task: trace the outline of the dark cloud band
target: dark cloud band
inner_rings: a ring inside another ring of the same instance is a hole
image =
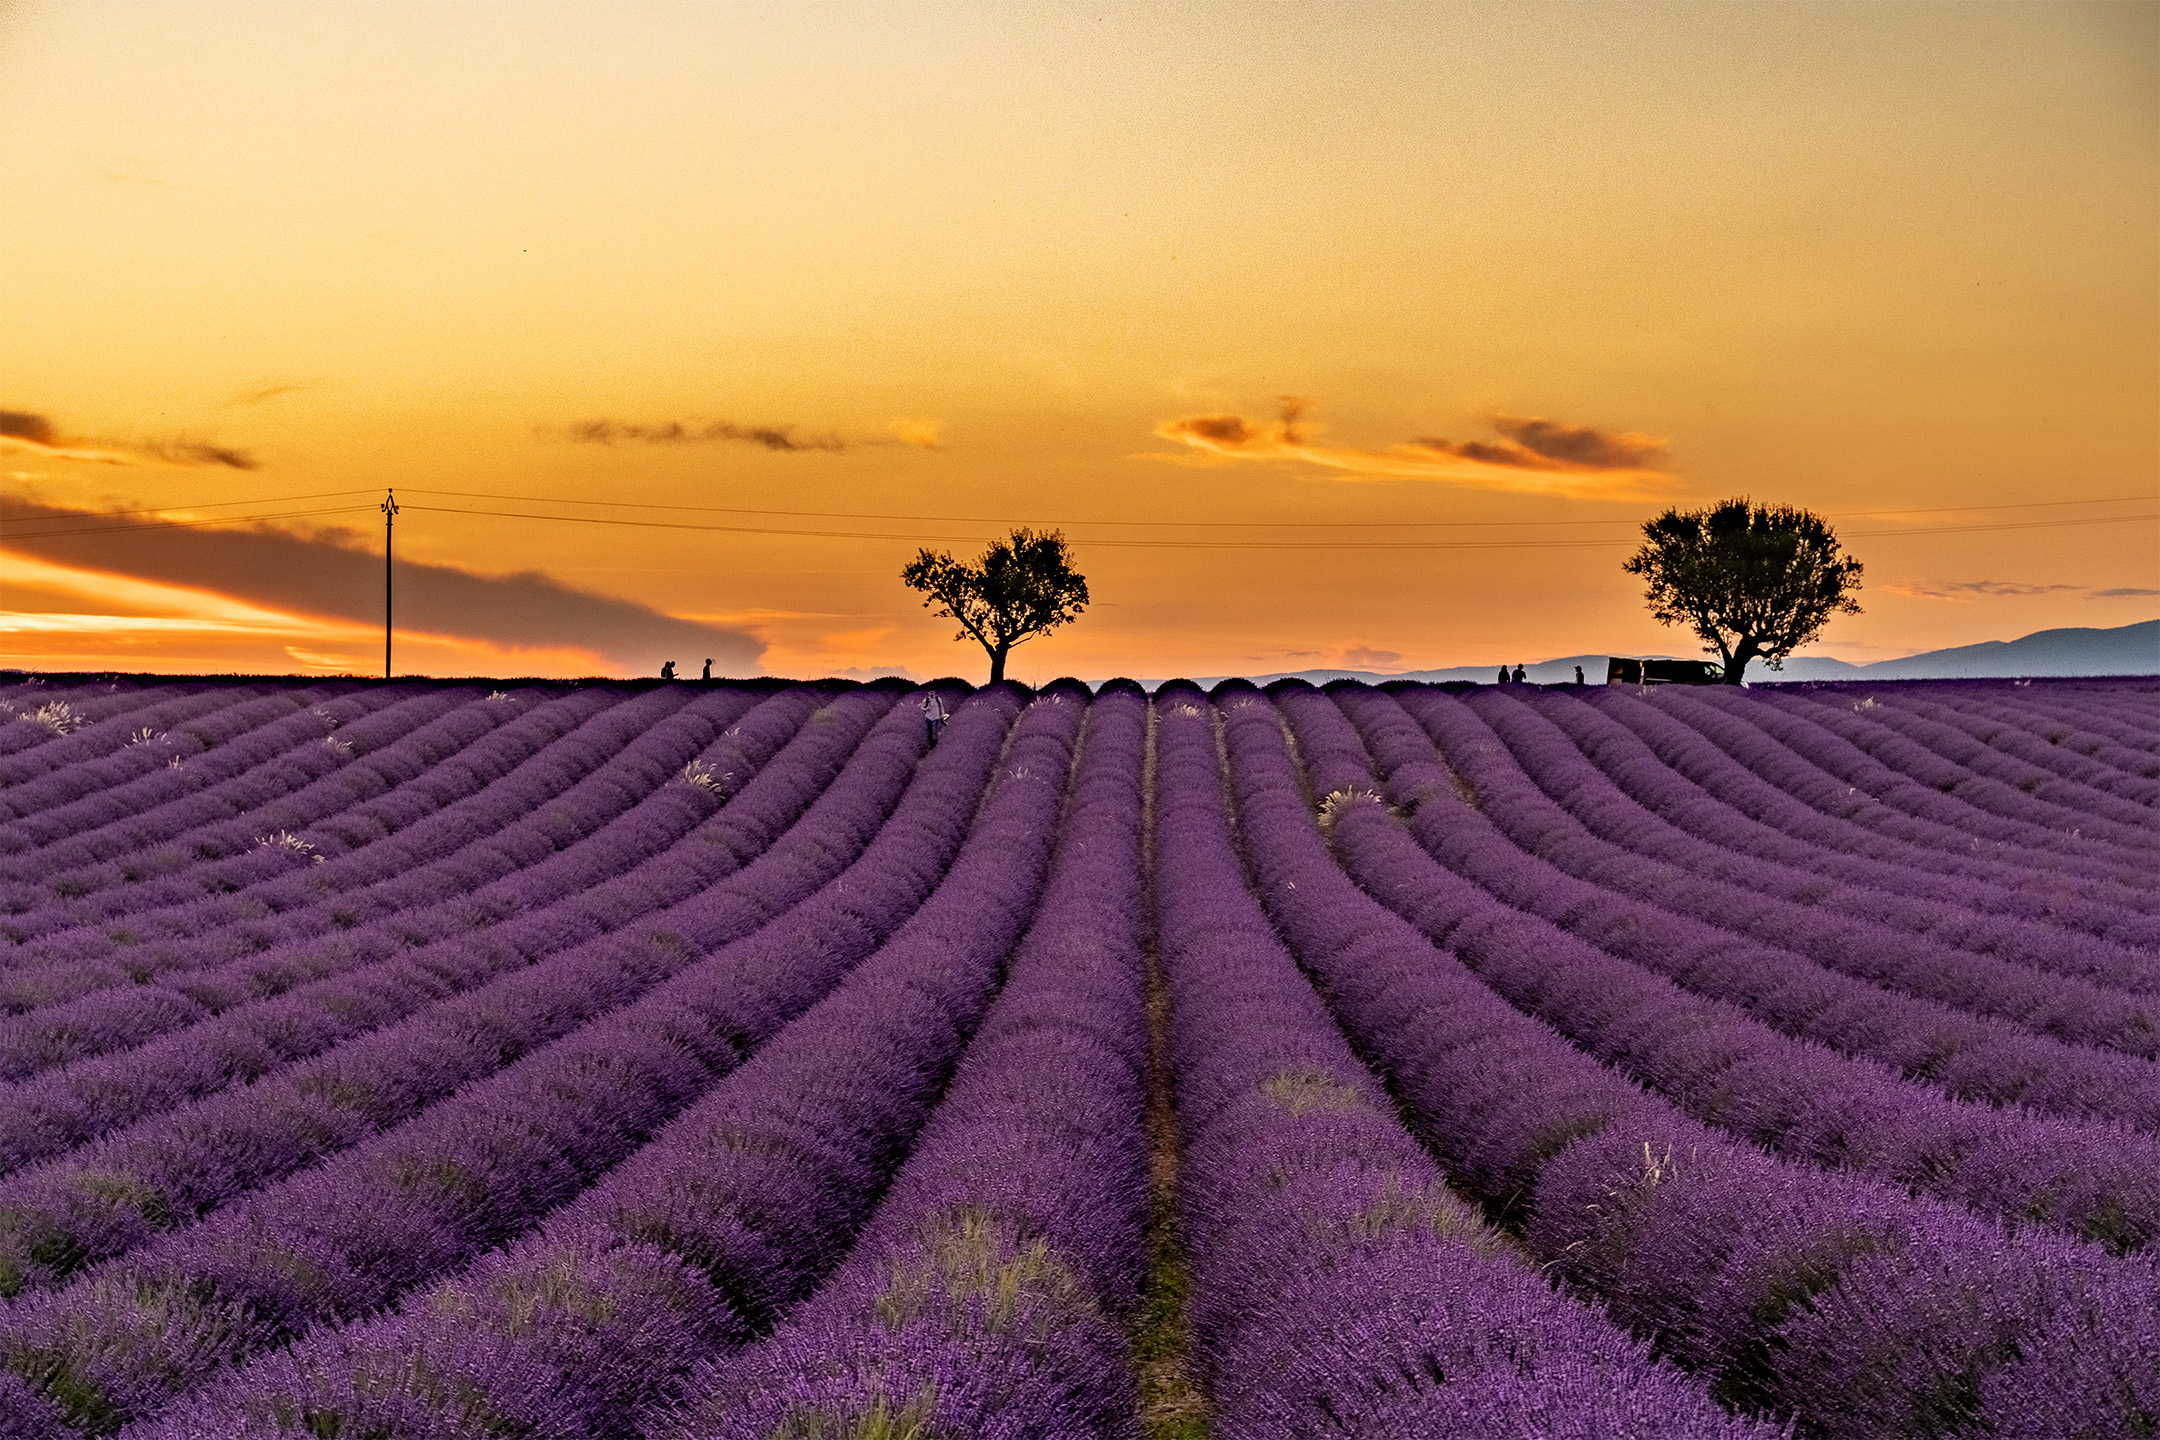
[[[1536,417],[1518,417],[1501,414],[1493,416],[1493,427],[1525,449],[1545,458],[1588,468],[1607,469],[1654,468],[1666,458],[1666,442],[1646,435],[1565,424]]]
[[[1535,417],[1495,416],[1493,422],[1506,438],[1496,441],[1456,441],[1430,435],[1376,450],[1331,443],[1320,436],[1325,427],[1305,422],[1312,402],[1298,395],[1280,395],[1274,423],[1223,413],[1179,416],[1157,424],[1154,434],[1201,452],[1203,459],[1178,463],[1216,464],[1226,461],[1289,461],[1331,470],[1345,478],[1425,480],[1457,485],[1604,499],[1632,498],[1658,492],[1671,482],[1660,470],[1666,442],[1646,435],[1566,424]]]
[[[54,429],[47,417],[35,413],[0,410],[0,436],[23,440],[40,446],[50,446],[57,444]]]
[[[149,463],[182,466],[220,466],[247,471],[259,468],[258,462],[245,451],[198,441],[182,440],[127,441],[69,436],[48,417],[34,412],[0,410],[0,439],[60,458],[121,465]]]
[[[647,424],[603,419],[572,424],[560,432],[572,442],[609,445],[622,441],[661,445],[687,445],[740,442],[783,453],[812,452],[841,453],[853,447],[834,434],[796,435],[794,426],[741,425],[726,421],[694,426],[678,422]]]
[[[28,525],[90,518],[89,513],[0,498],[6,547],[57,563],[227,594],[268,609],[364,623],[380,622],[382,610],[382,558],[347,535],[305,537],[270,529],[183,529],[98,519],[99,533],[39,538]],[[765,642],[744,631],[671,616],[633,602],[573,589],[535,571],[489,576],[446,566],[399,561],[396,572],[398,629],[468,638],[510,648],[571,648],[593,652],[626,670],[645,671],[670,655],[709,656],[735,674],[755,670]]]
[[[1455,442],[1439,437],[1420,437],[1412,443],[1429,451],[1497,465],[1546,470],[1565,469],[1631,471],[1655,468],[1666,458],[1666,443],[1651,436],[1561,423],[1537,417],[1521,417],[1498,414],[1491,423],[1507,439],[1502,442]]]

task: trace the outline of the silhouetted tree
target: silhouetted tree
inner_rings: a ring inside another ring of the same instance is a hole
[[[1015,528],[1007,539],[994,541],[973,564],[957,562],[949,553],[924,549],[901,571],[902,582],[926,595],[925,606],[961,625],[955,639],[972,638],[983,646],[990,659],[990,684],[1003,680],[1006,658],[1015,644],[1075,619],[1090,600],[1085,578],[1072,568],[1070,551],[1061,532]]]
[[[1793,650],[1817,638],[1833,614],[1861,612],[1855,597],[1863,568],[1859,561],[1844,556],[1830,527],[1818,516],[1797,508],[1754,506],[1744,497],[1686,513],[1671,509],[1643,526],[1645,545],[1623,564],[1627,571],[1647,579],[1646,598],[1660,623],[1688,625],[1722,659],[1724,683],[1741,684],[1747,662],[1760,657],[1776,670]]]

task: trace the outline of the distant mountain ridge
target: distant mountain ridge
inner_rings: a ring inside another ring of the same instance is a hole
[[[1828,657],[1800,656],[1787,661],[1781,672],[1751,663],[1746,676],[1751,683],[1842,680],[2160,675],[2160,618],[2113,628],[2069,627],[2036,632],[2012,641],[1983,642],[1860,665]],[[1340,669],[1316,669],[1248,677],[1260,685],[1291,677],[1317,684],[1336,679],[1353,679],[1373,683],[1392,680],[1493,683],[1501,666],[1493,665],[1399,672]],[[1566,656],[1524,665],[1527,681],[1542,684],[1570,683],[1579,664],[1590,683],[1602,683],[1607,654]],[[1195,682],[1208,686],[1225,677],[1201,677]]]
[[[2160,619],[2111,628],[2072,627],[2040,631],[2012,641],[1989,641],[1858,666],[1826,658],[1797,658],[1787,663],[1784,674],[1771,673],[1764,678],[1805,680],[1849,678],[1864,679],[2005,678],[2160,674]]]

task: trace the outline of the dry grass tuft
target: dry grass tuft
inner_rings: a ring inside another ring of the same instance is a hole
[[[297,834],[281,829],[270,835],[255,837],[256,848],[277,847],[287,849],[316,864],[324,863],[324,858],[312,844]],[[175,761],[175,769],[179,763]]]
[[[1388,808],[1382,796],[1371,790],[1353,786],[1339,788],[1326,795],[1321,801],[1317,809],[1319,823],[1323,829],[1329,828],[1355,805],[1366,803]]]
[[[56,736],[63,736],[87,723],[87,719],[73,710],[65,700],[52,700],[32,711],[21,713],[18,717],[49,730]]]

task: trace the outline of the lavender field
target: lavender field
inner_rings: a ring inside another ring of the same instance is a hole
[[[1732,690],[1303,686],[941,687],[953,717],[932,747],[915,691],[881,683],[50,682],[0,689],[0,1437],[929,1440],[933,1437],[2125,1437],[2160,1432],[2160,681],[1910,683]]]

